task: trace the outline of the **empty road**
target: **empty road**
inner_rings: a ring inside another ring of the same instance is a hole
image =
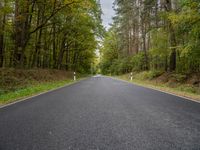
[[[106,77],[93,77],[51,92],[30,99],[10,106],[6,107],[0,109],[0,150],[200,150],[200,104],[195,102],[189,101],[182,98],[171,95],[124,82]]]

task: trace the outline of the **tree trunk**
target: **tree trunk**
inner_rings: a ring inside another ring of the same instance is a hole
[[[69,70],[69,46],[67,46],[66,51],[66,70]]]
[[[41,46],[42,32],[43,28],[40,28],[39,31],[36,31],[36,38],[35,42],[36,40],[35,47],[35,51],[33,55],[33,58],[32,67],[39,66],[39,64],[37,64],[40,56],[39,57],[39,52],[41,48]],[[37,22],[37,26],[42,22],[43,22],[44,11],[41,10],[41,7],[39,7],[38,11]],[[42,9],[44,9],[43,7]]]
[[[58,69],[61,69],[62,67],[63,56],[65,48],[66,37],[65,39],[64,37],[61,44],[61,48],[59,53],[58,64]]]
[[[57,63],[56,58],[56,26],[54,22],[53,24],[53,68],[56,68],[56,61]]]
[[[23,6],[20,6],[20,0],[15,0],[15,20],[14,18],[15,23],[14,28],[15,32],[14,34],[15,44],[13,60],[13,66],[16,67],[24,67],[25,56],[25,52],[28,41],[29,43],[30,36],[30,32],[29,30],[31,26],[32,20],[32,12],[30,12],[30,10],[33,11],[34,9],[35,1],[32,1],[32,3],[29,2],[29,0],[25,0]]]
[[[171,50],[170,59],[169,70],[171,71],[175,71],[176,69],[176,36],[175,31],[173,27],[173,26],[169,20],[169,24],[170,40],[170,44]],[[172,10],[172,1],[170,0],[166,0],[166,11],[171,12]]]
[[[6,16],[4,12],[3,16],[0,16],[0,29],[1,27],[0,34],[0,67],[3,67],[4,55],[4,32],[5,28]],[[0,9],[3,7],[0,1]]]

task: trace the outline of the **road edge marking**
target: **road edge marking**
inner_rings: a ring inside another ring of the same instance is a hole
[[[167,94],[171,95],[184,99],[188,101],[192,101],[198,103],[200,103],[200,101],[190,98],[178,95],[177,95],[173,93],[158,89],[152,87],[148,87],[135,83],[131,82],[121,79],[119,79],[114,77],[106,76],[107,77],[112,79],[121,81],[127,83],[138,86],[149,89],[161,92]]]
[[[56,88],[54,88],[54,89],[39,93],[40,94],[36,94],[32,96],[28,96],[25,98],[20,99],[20,97],[18,101],[17,99],[10,103],[3,105],[5,104],[1,105],[0,104],[0,109],[13,105],[19,103],[23,102],[36,97],[49,93],[63,88],[76,84],[80,82],[88,79],[89,77],[88,78],[84,78],[74,82],[69,83],[63,86]]]

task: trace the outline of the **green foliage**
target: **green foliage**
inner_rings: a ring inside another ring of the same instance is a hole
[[[41,68],[62,69],[85,72],[89,72],[91,68],[87,68],[96,60],[96,51],[98,44],[98,39],[103,37],[104,29],[102,25],[101,15],[102,13],[100,5],[97,0],[89,0],[85,1],[75,0],[66,0],[62,1],[56,0],[36,0],[32,1],[22,0],[2,0],[0,3],[0,67],[27,68]]]
[[[138,54],[133,56],[131,59],[132,70],[134,71],[138,71],[145,70],[144,68],[145,64],[145,53],[143,52],[139,52]]]
[[[38,84],[38,85],[31,86],[21,89],[16,90],[16,91],[5,93],[0,94],[0,104],[2,104],[14,101],[18,99],[24,98],[30,96],[43,92],[45,92],[59,87],[63,86],[72,82],[72,80],[65,80],[61,81],[53,82]]]
[[[120,74],[132,71],[142,71],[147,70],[154,71],[169,71],[183,74],[187,74],[200,72],[200,2],[196,0],[163,1],[161,4],[159,0],[151,1],[142,1],[141,3],[137,4],[136,0],[128,1],[115,0],[115,7],[116,15],[113,20],[114,22],[111,29],[115,34],[112,34],[108,31],[109,38],[105,38],[103,45],[102,58],[102,67],[103,73],[109,73]],[[159,3],[162,9],[157,8]],[[111,44],[105,41],[112,41]],[[154,73],[150,76],[154,77]]]
[[[177,82],[182,83],[185,81],[186,81],[187,77],[186,75],[182,74],[173,74],[173,76]]]
[[[113,69],[112,68],[117,64],[116,60],[118,59],[118,43],[116,37],[115,30],[111,28],[107,33],[106,32],[105,38],[103,42],[103,45],[100,50],[101,56],[101,62],[100,67],[102,71],[103,74],[107,74],[112,73]],[[113,65],[113,67],[110,66]]]
[[[161,28],[157,28],[159,29],[155,29],[151,31],[152,38],[151,39],[151,46],[152,44],[150,51],[151,55],[156,56],[163,58],[169,55],[169,48],[168,37],[168,33],[164,30]]]
[[[112,65],[110,67],[111,74],[116,74],[117,75],[129,72],[131,71],[131,66],[130,59],[124,58],[122,59],[116,59]]]
[[[199,72],[200,60],[200,23],[199,4],[200,4],[198,1],[190,0],[184,0],[186,1],[182,1],[182,8],[180,12],[178,13],[173,13],[169,14],[169,18],[175,28],[177,33],[177,37],[180,38],[179,43],[177,50],[179,54],[177,69],[178,72]]]
[[[161,71],[155,70],[151,70],[153,71],[143,71],[139,73],[138,72],[135,76],[136,79],[141,80],[151,80],[157,77],[158,77],[164,73]]]

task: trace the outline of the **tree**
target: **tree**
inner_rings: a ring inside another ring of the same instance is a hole
[[[51,68],[55,69],[78,70],[87,71],[88,69],[81,65],[83,64],[87,66],[95,59],[95,51],[98,44],[97,39],[102,37],[103,33],[103,29],[101,21],[101,10],[99,1],[93,0],[82,1],[78,0],[64,0],[66,1],[58,0],[4,0],[4,2],[0,2],[0,24],[1,29],[0,34],[0,67],[29,68]],[[7,42],[3,41],[6,35]],[[6,49],[6,54],[3,54],[5,47]],[[10,11],[7,11],[7,6],[9,6]],[[10,31],[6,31],[8,27]]]
[[[121,68],[118,73],[125,73],[131,70],[160,70],[165,71],[186,73],[199,72],[200,64],[200,53],[199,49],[200,41],[200,17],[199,10],[200,2],[196,0],[178,0],[180,1],[172,0],[115,0],[114,6],[115,6],[116,15],[113,20],[113,24],[111,28],[115,30],[115,35],[110,40],[118,39],[115,45],[118,45],[117,51],[113,51],[113,47],[107,45],[105,41],[103,45],[102,64],[104,64],[102,68],[105,72],[106,68]],[[113,57],[115,52],[118,56],[113,62],[113,58],[108,56],[108,52],[112,52]],[[107,34],[111,34],[109,30]],[[129,65],[124,65],[125,63]]]

